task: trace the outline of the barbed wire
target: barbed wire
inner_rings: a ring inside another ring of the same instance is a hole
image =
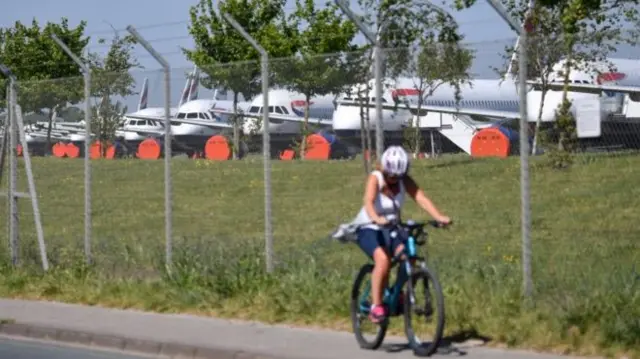
[[[473,42],[460,42],[459,45],[466,48],[475,47],[479,48],[473,49],[476,56],[481,53],[484,57],[487,53],[492,52],[496,55],[504,53],[504,47],[507,42],[511,45],[515,44],[516,37],[504,38]],[[169,37],[146,40],[153,43],[190,39],[192,38],[188,36],[175,36]],[[134,49],[135,58],[139,60],[153,58],[153,56],[149,54],[143,49],[136,46]],[[162,56],[171,57],[179,55],[184,56],[182,50],[174,50],[172,51],[158,51]],[[25,67],[23,68],[32,69],[42,68],[50,65],[41,63]],[[341,52],[332,54],[318,54],[317,57],[329,57],[349,53],[347,52]],[[66,59],[59,64],[71,65],[76,64],[70,59]],[[407,48],[391,48],[384,51],[404,50]],[[248,60],[241,63],[257,63],[260,60]],[[287,57],[281,58],[272,58],[276,60],[286,61]],[[231,63],[227,66],[239,65],[241,62]],[[155,71],[150,69],[145,69],[141,71]],[[492,45],[500,45],[500,47],[492,47]],[[359,50],[352,53],[357,53],[363,50]],[[324,40],[328,37],[324,36]]]
[[[175,26],[180,25],[189,25],[191,21],[189,18],[184,20],[176,21],[169,21],[157,23],[153,23],[139,26],[134,25],[137,30],[146,30],[158,28]],[[89,32],[85,35],[92,36],[92,35],[105,34],[110,34],[116,32],[127,32],[126,28],[122,28],[116,29],[112,28],[106,29],[107,28],[99,30]],[[497,20],[494,18],[483,18],[461,22],[455,22],[459,25],[468,24],[473,24],[493,22]],[[285,11],[288,10],[294,11],[296,8],[285,8]]]

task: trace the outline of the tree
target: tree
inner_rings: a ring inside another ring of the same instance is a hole
[[[606,47],[610,50],[616,50],[613,46],[622,42],[637,43],[637,36],[626,37],[621,35],[626,22],[638,24],[638,0],[567,0],[563,1],[551,1],[548,5],[552,10],[560,12],[563,27],[566,58],[562,76],[564,81],[563,100],[557,112],[556,121],[556,130],[558,134],[558,144],[557,151],[552,153],[554,166],[562,168],[572,164],[571,155],[574,151],[576,146],[575,119],[569,110],[571,105],[568,96],[571,69],[577,64],[585,64],[599,58],[594,58],[594,53],[606,55],[608,51],[602,53],[597,50],[599,46]],[[593,44],[590,52],[580,51],[577,47],[581,35],[591,40]]]
[[[327,2],[325,8],[321,9],[316,8],[313,0],[295,0],[296,9],[289,18],[293,34],[292,40],[297,51],[294,56],[283,61],[276,62],[275,69],[277,76],[276,81],[291,91],[299,92],[305,96],[304,115],[304,122],[302,126],[302,140],[300,148],[301,156],[305,151],[306,143],[305,139],[308,134],[309,108],[311,97],[318,95],[325,95],[339,92],[345,86],[345,75],[347,68],[343,52],[353,50],[354,46],[350,44],[357,32],[356,26],[350,21],[343,18],[338,7],[331,2]],[[300,29],[303,21],[306,25],[304,29]]]
[[[597,19],[595,24],[590,24],[590,19],[584,19],[584,24],[580,26],[567,28],[563,20],[563,12],[553,8],[545,7],[543,2],[535,2],[533,8],[529,10],[529,3],[522,0],[502,0],[510,16],[523,22],[530,11],[531,22],[535,30],[527,36],[528,78],[538,78],[540,82],[541,99],[537,117],[532,153],[536,153],[540,135],[540,128],[544,102],[551,81],[563,76],[566,71],[557,72],[557,64],[567,57],[567,52],[571,51],[573,60],[570,67],[587,71],[594,70],[595,64],[605,62],[607,55],[615,50],[615,46],[621,42],[635,42],[636,36],[627,36],[621,31],[622,27],[621,21],[636,11],[634,9],[629,13],[626,5],[616,9],[611,8],[607,12],[611,15],[611,19]],[[511,63],[517,50],[515,47],[507,47],[504,56],[507,61]],[[518,68],[517,60],[512,62],[512,72],[513,78],[517,78]],[[559,2],[554,2],[552,6],[564,6]],[[573,41],[573,45],[567,47],[567,40]]]
[[[221,87],[233,91],[234,115],[231,119],[233,126],[234,158],[238,158],[239,150],[241,118],[238,114],[237,106],[239,92],[247,99],[261,92],[261,75],[259,63],[260,55],[230,24],[218,15],[211,0],[200,0],[199,4],[191,7],[189,31],[195,42],[194,50],[182,49],[187,58],[198,66],[205,75],[201,83],[207,88]],[[294,37],[294,30],[287,25],[284,10],[285,0],[224,0],[219,3],[220,10],[230,15],[273,57],[286,57],[295,53],[295,43],[290,40]]]
[[[72,52],[80,57],[89,42],[89,37],[84,36],[86,22],[81,22],[76,28],[70,28],[66,18],[62,18],[60,24],[48,22],[42,29],[34,18],[29,28],[20,22],[16,22],[13,28],[4,29],[0,46],[0,62],[9,67],[18,79],[19,103],[24,111],[42,113],[42,109],[48,112],[47,151],[50,151],[51,133],[51,122],[55,112],[69,103],[77,103],[83,96],[83,83],[80,69],[56,43],[52,40],[51,35],[56,34],[69,48]]]
[[[112,103],[112,96],[126,97],[134,94],[135,81],[129,70],[141,67],[133,55],[134,46],[136,42],[134,36],[128,35],[122,38],[114,28],[115,35],[111,41],[109,50],[104,57],[96,53],[90,53],[88,58],[92,73],[92,79],[91,94],[94,99],[94,103],[92,107],[92,131],[100,142],[102,155],[105,156],[108,144],[114,140],[117,127],[123,115],[127,113],[127,108],[118,100]],[[100,44],[106,43],[106,39],[99,39]],[[99,98],[99,104],[95,99]]]
[[[426,116],[427,111],[421,111],[425,100],[432,95],[442,85],[454,86],[456,103],[461,100],[460,87],[465,84],[470,84],[471,75],[469,71],[474,58],[472,52],[456,43],[440,43],[432,37],[420,41],[419,45],[416,49],[417,56],[407,62],[409,66],[406,73],[413,79],[414,87],[417,91],[417,109],[416,113],[417,117]],[[409,141],[409,147],[417,156],[422,145],[422,138],[418,120],[405,130]]]
[[[358,4],[365,12],[362,17],[363,22],[375,33],[382,47],[383,63],[383,78],[394,78],[406,71],[407,65],[406,59],[411,56],[411,50],[420,39],[436,36],[439,41],[450,42],[458,42],[461,38],[457,31],[457,24],[452,16],[441,8],[429,1],[423,0],[418,1],[404,0],[358,0]],[[362,121],[369,127],[369,111],[363,111],[362,107],[370,108],[369,88],[364,89],[365,96],[361,98],[361,113],[367,118]],[[369,75],[373,78],[373,51],[367,64],[370,70]],[[370,85],[367,80],[365,88]],[[382,86],[387,86],[385,81]]]
[[[553,163],[558,167],[564,167],[571,163],[570,154],[576,146],[575,121],[570,111],[571,105],[567,95],[569,88],[571,70],[581,65],[583,70],[593,69],[593,62],[604,60],[609,53],[617,51],[615,46],[621,43],[637,44],[639,19],[638,0],[542,0],[535,2],[532,19],[535,30],[528,38],[534,38],[534,46],[546,36],[558,37],[559,41],[553,42],[554,48],[545,48],[540,45],[540,50],[550,53],[549,57],[557,52],[562,55],[564,67],[558,75],[562,77],[564,83],[563,100],[557,111],[555,130],[558,140],[556,148],[552,150]],[[524,4],[511,0],[505,2],[513,17],[522,21],[525,15]],[[471,7],[477,0],[455,0],[455,7],[461,9]],[[547,92],[546,83],[542,85],[542,92]],[[550,76],[556,75],[550,72]]]

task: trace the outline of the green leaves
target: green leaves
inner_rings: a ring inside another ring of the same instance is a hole
[[[88,59],[92,72],[91,91],[92,97],[97,98],[100,102],[94,104],[92,108],[93,130],[99,140],[106,141],[113,141],[119,121],[127,110],[119,101],[112,103],[111,96],[118,96],[124,97],[135,94],[134,90],[135,82],[129,70],[141,67],[132,54],[135,40],[132,36],[121,37],[116,31],[108,52],[104,57],[94,53],[89,54]],[[107,41],[103,39],[99,40],[103,43]]]
[[[82,96],[82,86],[77,86],[79,81],[69,80],[50,81],[54,79],[63,78],[67,79],[76,78],[81,82],[81,73],[78,67],[51,38],[51,34],[56,34],[70,49],[75,54],[80,56],[89,41],[89,37],[84,37],[85,22],[81,22],[76,28],[70,28],[67,19],[63,18],[60,24],[47,23],[43,29],[34,18],[30,28],[20,22],[16,22],[13,28],[4,29],[0,46],[0,61],[10,68],[19,80],[19,101],[24,111],[28,112],[65,106],[69,102],[77,102]]]
[[[292,91],[296,91],[304,94],[309,98],[316,95],[323,95],[339,91],[345,84],[347,64],[344,53],[352,48],[350,44],[358,30],[353,23],[343,18],[338,7],[329,2],[321,9],[316,9],[313,0],[296,0],[296,11],[291,15],[289,20],[292,25],[291,37],[290,39],[297,54],[291,58],[276,60],[273,67],[276,73],[275,82]],[[306,26],[301,30],[297,29],[303,21]]]
[[[418,91],[417,98],[417,113],[423,116],[427,113],[420,110],[425,99],[432,95],[441,85],[449,85],[455,88],[455,97],[457,102],[461,99],[460,88],[463,84],[471,83],[471,77],[470,70],[474,57],[471,51],[454,42],[438,42],[433,38],[421,40],[411,53],[416,53],[405,60],[407,64],[406,75],[414,79],[414,88]],[[419,127],[412,124],[412,128],[408,128],[403,132],[408,147],[417,155],[422,145],[422,138]]]
[[[246,99],[260,92],[260,67],[257,61],[261,55],[234,28],[219,15],[211,0],[201,0],[198,5],[193,6],[190,11],[190,22],[189,31],[195,41],[195,49],[183,49],[184,54],[200,68],[207,76],[201,83],[208,88],[221,87],[229,89],[236,93],[242,93]],[[227,0],[220,3],[220,10],[232,16],[272,57],[291,56],[294,52],[294,46],[289,37],[293,30],[287,26],[283,9],[285,0]]]

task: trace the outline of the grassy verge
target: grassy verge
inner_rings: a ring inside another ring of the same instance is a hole
[[[135,308],[164,312],[184,312],[345,329],[349,329],[348,294],[355,271],[366,259],[355,246],[332,243],[324,239],[338,224],[353,217],[360,206],[364,175],[360,162],[274,162],[273,167],[273,207],[277,270],[272,276],[264,273],[262,164],[257,160],[222,163],[174,160],[173,167],[174,271],[169,275],[163,270],[164,248],[163,163],[130,160],[93,162],[93,250],[96,263],[90,267],[83,265],[83,194],[82,161],[36,158],[34,163],[49,257],[53,268],[48,274],[40,274],[30,203],[21,199],[21,267],[17,270],[10,268],[6,246],[0,247],[0,295]],[[571,353],[640,357],[640,262],[638,214],[640,156],[613,157],[589,157],[569,171],[552,171],[536,165],[532,168],[533,264],[535,307],[521,305],[519,160],[471,160],[461,157],[415,162],[412,172],[443,211],[457,220],[451,231],[432,231],[428,258],[438,272],[445,291],[449,334],[472,331],[492,338],[494,344]],[[411,202],[404,217],[424,218]],[[401,335],[401,318],[395,319],[392,331]],[[0,211],[5,219],[6,205]]]

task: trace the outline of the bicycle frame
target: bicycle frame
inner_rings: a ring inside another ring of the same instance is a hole
[[[384,289],[383,301],[389,309],[389,315],[393,316],[401,314],[398,311],[398,301],[400,297],[400,293],[407,281],[411,277],[412,269],[412,262],[417,261],[422,261],[425,259],[417,255],[416,239],[410,233],[407,238],[403,243],[404,247],[403,250],[392,258],[390,271],[396,264],[400,264],[397,270],[397,277],[393,284]],[[366,304],[366,299],[370,293],[371,285],[371,280],[369,280],[362,294],[360,301],[360,308],[364,313],[369,313],[370,306]]]

